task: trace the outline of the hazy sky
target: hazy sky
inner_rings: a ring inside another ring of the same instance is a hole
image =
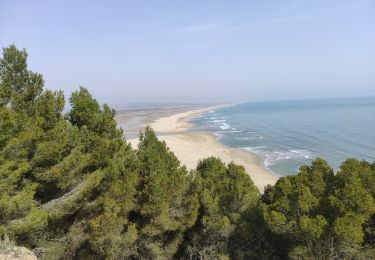
[[[100,101],[115,104],[133,102],[200,102],[245,101],[346,96],[360,96],[375,95],[375,0],[259,0],[255,1],[183,0],[82,1],[0,0],[0,45],[4,47],[12,43],[28,50],[30,68],[43,74],[48,88],[62,89],[68,93],[82,85],[88,88]]]

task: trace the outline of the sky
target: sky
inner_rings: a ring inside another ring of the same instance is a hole
[[[375,96],[375,0],[269,0],[265,1],[215,0],[147,0],[109,1],[0,0],[0,46],[4,47],[14,43],[19,48],[26,48],[29,54],[29,68],[44,75],[46,88],[64,90],[67,96],[80,86],[84,86],[101,102],[116,104],[145,102],[162,103],[235,102],[363,96]]]

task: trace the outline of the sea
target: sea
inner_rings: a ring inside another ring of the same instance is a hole
[[[348,158],[355,158],[372,162],[375,161],[375,96],[365,98],[330,99],[314,100],[260,102],[238,104],[211,111],[194,118],[190,121],[195,125],[194,131],[210,131],[216,136],[218,141],[229,147],[241,149],[258,154],[264,161],[265,167],[274,174],[282,176],[296,174],[300,166],[304,164],[310,164],[313,159],[320,157],[326,160],[334,170],[338,171],[341,163]]]

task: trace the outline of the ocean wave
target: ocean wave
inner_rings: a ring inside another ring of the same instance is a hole
[[[305,150],[295,150],[291,149],[287,151],[273,151],[274,159],[277,161],[281,160],[298,159],[310,159],[312,155],[313,154],[309,151]]]
[[[266,153],[265,166],[268,170],[270,168],[269,167],[276,164],[280,161],[287,160],[301,160],[310,159],[313,157],[313,153],[307,150],[299,150],[291,149],[287,151],[274,151]]]
[[[232,127],[228,124],[224,122],[223,123],[220,127],[222,130],[226,130]]]
[[[243,131],[241,130],[237,130],[237,129],[232,127],[230,131],[228,132],[233,133],[238,133]]]
[[[240,137],[234,137],[234,139],[246,141],[257,140],[261,140],[265,137],[261,136],[249,136],[243,137],[244,136]],[[241,131],[240,131],[238,132],[243,132]]]
[[[242,147],[238,149],[242,149],[247,151],[256,152],[264,152],[264,151],[266,148],[266,146],[253,146],[251,147]]]
[[[212,117],[213,121],[212,119],[212,126],[214,127],[218,127],[222,130],[226,130],[231,128],[231,127],[227,122],[226,124],[226,119],[223,117]],[[214,118],[216,119],[213,119]]]
[[[264,161],[264,165],[267,170],[270,170],[270,166],[274,165],[270,160],[270,158],[266,157],[266,159]]]
[[[216,135],[216,140],[219,140],[223,138],[224,136],[224,135],[220,133],[214,132],[215,137]]]
[[[210,116],[205,118],[208,120],[215,120],[222,119],[226,119],[229,117],[223,116]]]
[[[259,146],[252,146],[239,148],[250,152],[258,153],[257,154],[264,158],[264,165],[266,169],[271,170],[270,167],[279,163],[284,160],[306,159],[310,159],[313,157],[313,153],[307,150],[297,149],[292,149],[283,151],[279,150],[275,151],[268,151],[266,146],[263,145]]]
[[[304,150],[300,149],[302,150],[291,150],[293,149],[289,150],[291,152],[299,155],[305,158],[306,159],[310,159],[312,157],[312,153],[310,151]]]

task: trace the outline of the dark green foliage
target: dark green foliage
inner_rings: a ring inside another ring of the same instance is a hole
[[[30,115],[35,112],[35,105],[36,99],[41,93],[44,85],[44,81],[41,75],[27,70],[27,54],[25,50],[20,51],[12,44],[9,48],[4,48],[3,57],[0,61],[0,75],[1,79],[0,86],[0,107],[10,106],[14,111],[18,112],[22,111]]]
[[[187,234],[187,240],[184,245],[185,255],[195,259],[225,259],[231,256],[241,255],[245,253],[248,248],[242,247],[255,237],[252,231],[253,226],[245,223],[246,215],[255,213],[259,200],[259,194],[251,179],[245,172],[243,167],[232,163],[225,165],[220,159],[214,158],[209,158],[199,162],[194,180],[194,185],[199,197],[200,203],[199,213],[197,221],[195,225]],[[248,235],[245,239],[239,243],[235,236],[240,235],[244,230]]]
[[[80,86],[80,90],[73,93],[70,99],[71,109],[68,115],[69,120],[73,125],[77,125],[78,127],[87,126],[87,128],[91,130],[95,130],[98,125],[98,119],[100,112],[100,107],[97,101],[94,99],[92,97],[88,90]]]
[[[196,195],[192,190],[191,185],[191,179],[185,167],[180,166],[180,163],[173,153],[169,151],[165,143],[158,140],[152,129],[146,128],[145,132],[141,137],[137,153],[140,163],[140,182],[138,188],[138,199],[136,216],[133,220],[137,226],[139,237],[137,241],[137,257],[141,259],[169,259],[173,257],[182,241],[184,231],[193,225],[196,219],[198,203]]]
[[[64,105],[64,96],[62,92],[43,91],[43,81],[40,75],[27,70],[26,59],[27,55],[25,51],[19,51],[13,46],[4,49],[4,57],[0,60],[1,68],[0,92],[3,98],[0,110],[1,117],[0,158],[0,234],[9,233],[21,244],[35,249],[41,258],[51,259],[71,258],[83,251],[98,256],[118,257],[122,247],[118,242],[132,228],[126,226],[128,213],[134,208],[136,187],[138,182],[137,159],[134,152],[123,139],[121,130],[117,129],[113,111],[107,106],[100,107],[97,101],[83,88],[73,94],[71,100],[72,109],[68,117],[72,121],[66,120],[61,116]]]
[[[63,115],[65,100],[63,92],[43,90],[43,77],[27,69],[27,52],[12,45],[4,49],[3,57],[0,61],[0,238],[9,235],[20,245],[30,248],[42,259],[287,259],[371,259],[375,254],[375,164],[351,159],[345,160],[336,176],[325,160],[317,159],[309,166],[302,166],[298,175],[280,178],[274,186],[267,186],[262,197],[243,167],[232,163],[226,164],[216,158],[208,158],[199,162],[196,170],[188,172],[163,142],[159,141],[152,129],[147,128],[141,136],[138,148],[134,150],[124,139],[122,130],[118,129],[114,119],[115,111],[106,105],[101,106],[84,87],[73,93],[70,99],[71,109],[67,115]]]
[[[38,98],[36,105],[36,115],[38,119],[42,120],[41,125],[44,130],[48,130],[53,128],[61,119],[62,112],[65,103],[64,96],[63,92],[61,91],[54,92],[47,90]]]

